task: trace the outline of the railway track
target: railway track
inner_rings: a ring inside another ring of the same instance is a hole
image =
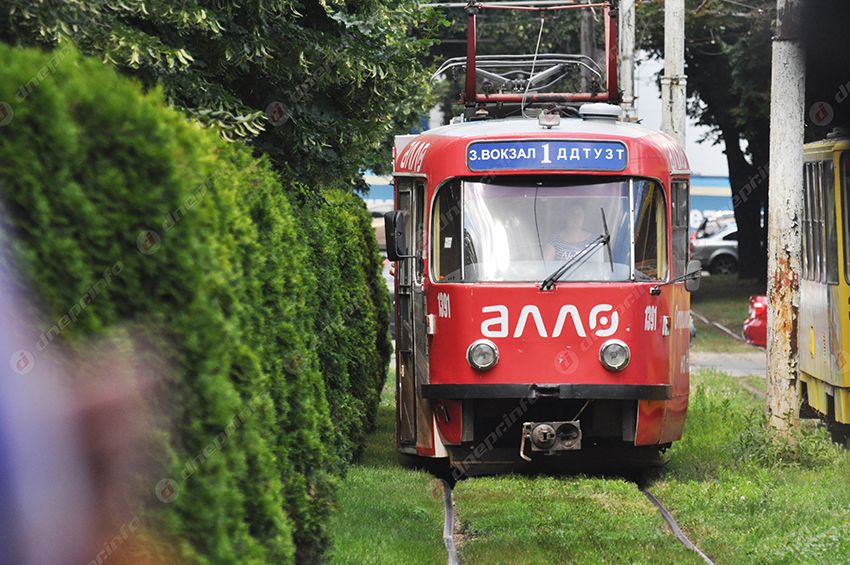
[[[687,548],[699,555],[707,565],[714,565],[714,562],[698,547],[692,542],[682,530],[672,515],[661,502],[647,487],[638,485],[639,489],[647,498],[659,511],[665,521],[678,541]]]
[[[746,339],[742,335],[735,332],[723,325],[717,322],[711,320],[691,309],[691,314],[705,324],[716,328],[741,343],[747,343]]]
[[[656,496],[645,486],[638,484],[639,489],[659,512],[678,541],[687,548],[700,556],[707,565],[715,565],[711,558],[689,539],[670,512]],[[447,565],[459,565],[457,550],[454,540],[454,530],[455,518],[453,498],[452,494],[453,490],[447,481],[441,480],[443,489],[444,515],[443,542],[447,551]]]
[[[447,551],[448,557],[448,565],[459,565],[457,550],[454,541],[454,507],[452,493],[452,488],[447,481],[441,480],[443,488],[444,512],[444,518],[443,541]]]

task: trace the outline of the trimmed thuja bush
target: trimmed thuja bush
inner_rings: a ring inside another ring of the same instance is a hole
[[[321,200],[311,199],[303,207],[303,219],[312,247],[310,261],[314,272],[321,273],[312,297],[314,301],[313,310],[317,312],[315,330],[319,338],[317,352],[325,375],[327,395],[336,430],[335,441],[344,462],[352,460],[362,446],[366,432],[372,428],[391,347],[387,330],[389,322],[389,301],[381,271],[381,259],[376,248],[370,219],[361,199],[341,191],[326,191]]]
[[[155,408],[173,419],[162,433],[161,472],[176,483],[178,496],[166,506],[151,495],[144,512],[182,559],[192,562],[286,563],[319,561],[326,542],[325,526],[339,475],[358,450],[372,422],[389,355],[387,293],[379,278],[380,262],[364,205],[353,195],[339,191],[322,192],[322,197],[303,199],[307,188],[284,181],[266,163],[239,144],[227,144],[165,105],[160,91],[143,93],[136,84],[98,63],[72,53],[55,62],[49,53],[0,46],[0,100],[7,115],[0,130],[0,187],[3,248],[10,249],[29,289],[37,292],[48,320],[69,314],[70,323],[47,337],[46,346],[59,341],[67,349],[82,349],[92,337],[128,327],[167,364],[165,394],[157,395]]]

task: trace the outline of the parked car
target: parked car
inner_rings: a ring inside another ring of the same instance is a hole
[[[713,274],[732,274],[737,272],[738,266],[738,232],[736,224],[732,222],[710,235],[699,236],[699,232],[690,242],[691,259],[700,261],[704,270],[708,270]]]
[[[766,347],[767,323],[767,316],[768,308],[767,297],[762,295],[752,295],[749,300],[749,314],[743,325],[743,334],[749,344],[761,347]]]
[[[704,218],[698,227],[691,235],[691,239],[709,237],[727,228],[731,225],[735,225],[735,217],[733,212],[724,212]]]

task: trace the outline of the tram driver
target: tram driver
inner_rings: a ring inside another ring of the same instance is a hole
[[[552,261],[562,262],[571,259],[597,238],[598,234],[591,233],[585,230],[585,208],[583,204],[576,202],[571,202],[563,208],[563,215],[555,221],[555,230],[544,248],[544,258],[547,262]]]

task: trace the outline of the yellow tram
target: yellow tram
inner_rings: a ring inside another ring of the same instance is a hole
[[[809,408],[832,424],[850,425],[850,137],[835,135],[822,141],[808,144],[804,147],[804,197],[802,217],[802,266],[801,270],[798,350],[800,375],[799,386],[804,409]]]

